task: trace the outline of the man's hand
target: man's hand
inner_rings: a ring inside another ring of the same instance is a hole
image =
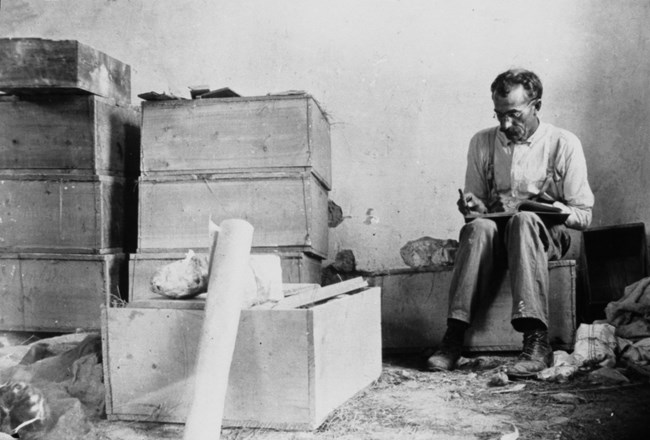
[[[566,205],[561,202],[557,201],[556,201],[551,205],[553,206],[560,209],[562,213],[566,213],[571,214],[572,212],[572,210]]]
[[[460,197],[457,203],[458,209],[463,215],[467,215],[473,213],[486,213],[487,209],[482,200],[470,192],[464,194],[461,189],[459,192]]]

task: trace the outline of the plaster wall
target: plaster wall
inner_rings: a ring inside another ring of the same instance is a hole
[[[612,2],[604,0],[497,0],[357,0],[301,1],[279,0],[2,0],[0,8],[0,37],[35,37],[78,40],[132,65],[133,102],[140,103],[136,95],[148,91],[167,91],[189,97],[189,86],[208,83],[213,89],[227,86],[247,97],[294,89],[310,92],[328,112],[332,122],[333,189],[329,197],[342,207],[346,220],[330,232],[330,257],[342,249],[353,249],[361,270],[374,270],[404,267],[398,251],[405,242],[426,235],[437,238],[456,238],[462,220],[455,207],[458,188],[462,187],[468,141],[475,131],[494,124],[489,86],[495,75],[508,68],[518,66],[534,69],[546,84],[541,119],[574,131],[583,142],[596,201],[593,226],[642,221],[649,225],[650,138],[650,0]]]

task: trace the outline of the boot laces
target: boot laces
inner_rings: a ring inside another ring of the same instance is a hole
[[[546,337],[546,332],[537,330],[533,331],[524,333],[523,349],[521,355],[522,358],[530,359],[541,356],[547,344]]]

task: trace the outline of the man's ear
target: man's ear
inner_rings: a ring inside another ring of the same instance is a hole
[[[542,102],[541,99],[538,99],[534,106],[537,111],[540,111],[542,106]]]

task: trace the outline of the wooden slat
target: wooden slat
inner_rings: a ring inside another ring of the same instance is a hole
[[[69,174],[88,175],[101,174],[119,176],[133,174],[132,163],[139,161],[139,122],[137,110],[133,107],[116,105],[103,98],[95,96],[57,95],[34,97],[27,99],[0,100],[0,168],[5,172],[25,173],[34,172],[53,174]]]
[[[256,227],[252,247],[293,247],[323,258],[327,255],[328,244],[327,207],[328,196],[326,191],[310,173],[267,174],[263,177],[253,178],[243,173],[225,178],[216,175],[211,178],[198,179],[187,176],[161,179],[141,178],[139,184],[138,252],[149,252],[207,248],[207,226],[210,218],[216,222],[229,218],[244,218]]]
[[[345,293],[350,293],[368,286],[368,283],[360,277],[338,283],[326,286],[316,290],[312,290],[285,298],[277,303],[273,308],[278,310],[287,309],[292,309],[300,307],[329,299]]]
[[[63,332],[74,331],[79,328],[96,330],[100,328],[100,308],[111,295],[118,296],[125,288],[125,258],[124,254],[104,255],[37,254],[0,254],[0,274],[5,274],[0,279],[0,293],[3,298],[3,305],[0,309],[0,330],[13,331],[44,331]],[[9,295],[4,295],[6,289],[12,289]]]
[[[285,297],[288,297],[299,294],[310,293],[320,290],[321,286],[318,284],[303,283],[305,284],[283,284],[283,293]]]
[[[0,249],[4,252],[39,252],[112,253],[123,251],[125,244],[124,232],[126,195],[124,179],[101,176],[75,177],[71,176],[55,178],[47,176],[12,176],[2,175],[0,179],[0,188],[5,196],[0,206],[0,217],[3,221],[0,231]]]
[[[324,303],[320,306],[313,308],[313,327],[314,357],[317,361],[314,365],[312,381],[314,396],[313,405],[314,417],[319,425],[332,410],[342,404],[353,395],[355,390],[360,390],[369,385],[380,376],[382,368],[381,313],[381,293],[379,288],[371,288],[357,294]],[[337,341],[331,344],[333,336]]]
[[[206,294],[202,294],[196,297],[187,299],[172,299],[155,294],[150,292],[149,296],[142,295],[136,299],[130,300],[126,307],[135,308],[177,309],[182,309],[203,310],[205,307],[205,302]],[[288,297],[294,295],[314,292],[322,288],[317,284],[283,284],[283,289],[284,295]],[[264,307],[272,308],[275,303],[269,302],[270,305]]]

